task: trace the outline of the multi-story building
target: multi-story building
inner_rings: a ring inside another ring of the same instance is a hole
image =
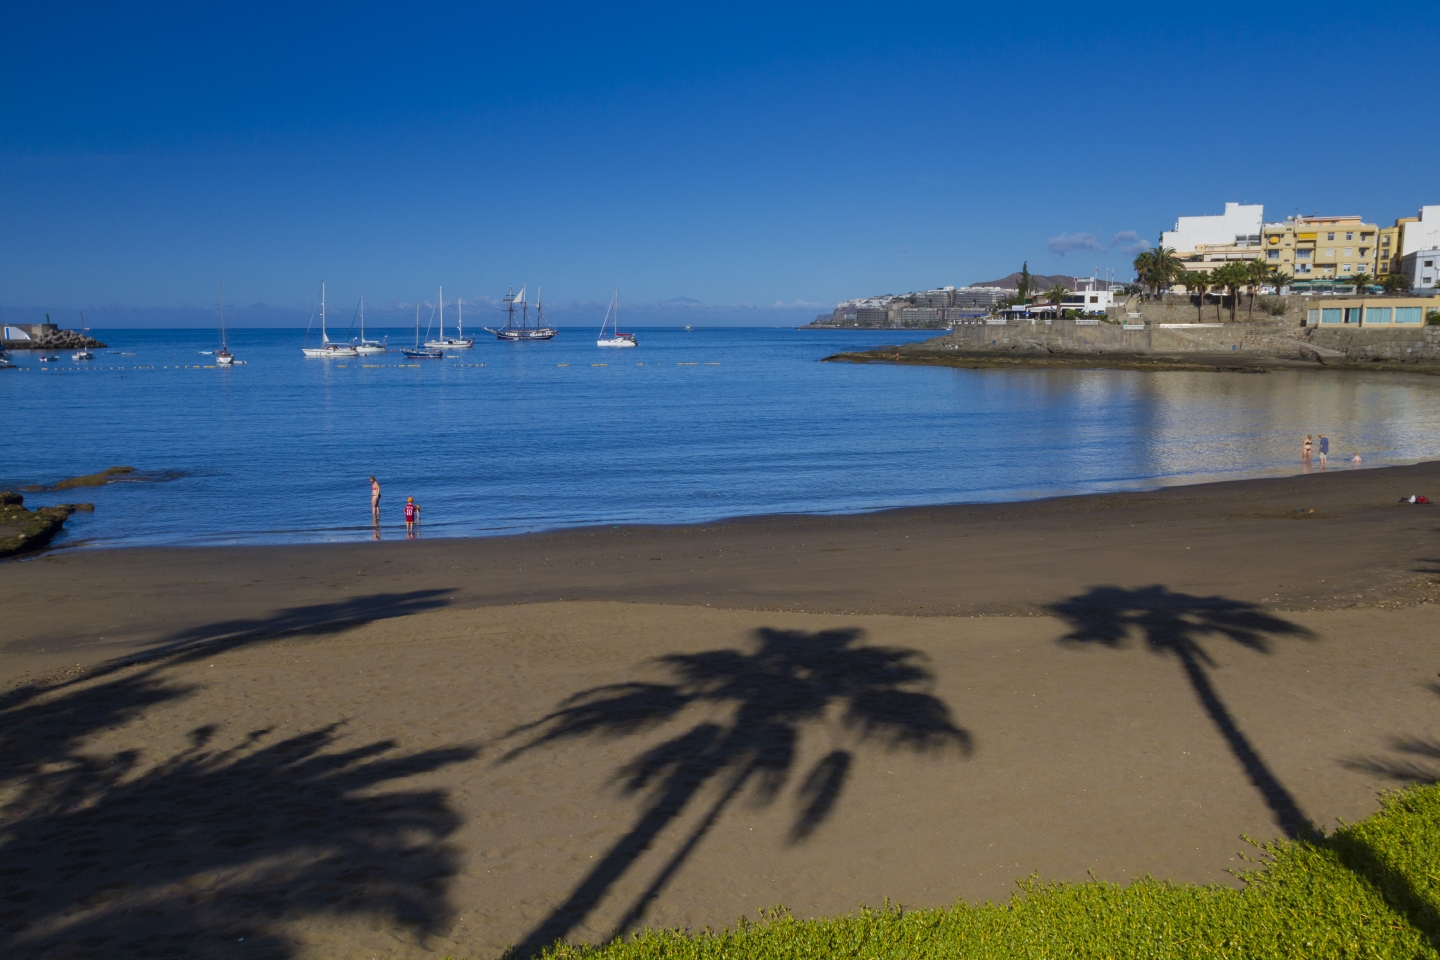
[[[1375,224],[1364,223],[1360,216],[1293,217],[1282,222],[1264,224],[1262,245],[1266,264],[1293,276],[1296,285],[1302,289],[1311,282],[1342,282],[1361,274],[1377,276],[1381,247],[1380,228]]]
[[[1160,239],[1161,246],[1174,249],[1180,258],[1187,259],[1201,247],[1217,248],[1233,245],[1259,245],[1263,219],[1263,206],[1226,202],[1223,215],[1179,217],[1174,230],[1163,232]]]
[[[1377,275],[1402,273],[1403,259],[1412,253],[1440,248],[1440,205],[1421,206],[1417,216],[1397,218],[1392,227],[1380,229],[1380,257],[1377,263]]]
[[[1399,272],[1408,280],[1411,287],[1417,291],[1432,291],[1440,287],[1440,248],[1407,252],[1402,258]]]

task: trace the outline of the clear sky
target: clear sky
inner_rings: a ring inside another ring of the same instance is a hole
[[[996,278],[1019,268],[1083,275],[1128,265],[1137,237],[1152,242],[1182,214],[1218,213],[1226,200],[1265,203],[1267,220],[1295,213],[1358,213],[1383,224],[1440,199],[1440,126],[1435,115],[1440,25],[1433,3],[1095,4],[366,4],[5,4],[0,79],[0,310],[212,307],[220,274],[230,303],[308,311],[324,278],[336,304],[400,305],[435,295],[499,298],[509,285],[540,284],[553,302],[605,302],[614,286],[635,305],[688,297],[709,306],[811,316],[846,298]]]

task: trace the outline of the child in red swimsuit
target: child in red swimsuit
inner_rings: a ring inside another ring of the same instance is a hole
[[[407,530],[407,534],[413,534],[415,522],[419,519],[420,509],[418,504],[414,503],[413,497],[407,497],[407,501],[404,507],[404,516]]]

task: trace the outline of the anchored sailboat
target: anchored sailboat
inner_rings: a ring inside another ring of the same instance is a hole
[[[364,321],[364,312],[363,295],[361,295],[359,303],[360,337],[355,347],[358,354],[378,354],[388,352],[388,337],[383,341],[370,341],[365,338]]]
[[[235,364],[235,358],[228,350],[226,338],[226,330],[224,317],[223,294],[223,279],[219,283],[220,303],[220,330],[222,338],[221,349],[214,354],[217,365],[222,366],[229,366]]]
[[[443,359],[444,355],[443,351],[438,348],[421,347],[420,343],[419,322],[419,305],[417,302],[416,307],[415,336],[415,349],[402,349],[403,355],[411,359]]]
[[[322,322],[322,344],[319,348],[302,347],[302,352],[306,357],[323,358],[349,358],[358,356],[358,351],[353,345],[330,342],[326,330],[325,284],[322,280],[321,318]]]
[[[87,347],[82,346],[80,350],[72,355],[72,359],[78,361],[94,360],[95,356]],[[80,314],[82,329],[82,337],[88,335],[88,327],[84,325],[83,310]]]
[[[618,331],[618,287],[602,325],[597,342],[598,347],[637,347],[637,337],[632,333],[623,333]],[[611,336],[607,338],[606,333],[607,324],[611,331]]]
[[[514,294],[513,287],[504,299],[507,309],[507,323],[504,328],[494,329],[485,326],[486,331],[495,334],[499,340],[514,341],[550,340],[559,332],[546,322],[543,315],[543,306],[537,292],[536,310],[533,326],[530,319],[528,305],[525,299],[526,289],[523,285],[519,295]],[[520,314],[518,325],[516,321],[517,306]]]
[[[442,285],[439,296],[439,324],[440,328],[439,337],[435,340],[426,342],[425,346],[434,349],[468,349],[473,347],[473,339],[463,339],[463,312],[461,321],[460,336],[456,338],[447,338],[444,333],[444,310],[443,289]]]

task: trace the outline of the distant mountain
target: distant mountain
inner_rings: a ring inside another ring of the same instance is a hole
[[[700,305],[701,301],[682,296],[669,299],[663,302],[665,305]]]
[[[1045,275],[1031,274],[1031,285],[1032,291],[1043,291],[1057,284],[1061,284],[1073,290],[1078,278],[1064,275]],[[1021,276],[1021,272],[1015,272],[1002,279],[991,281],[979,281],[969,285],[977,287],[995,287],[1013,290],[1018,290],[1018,282]]]

